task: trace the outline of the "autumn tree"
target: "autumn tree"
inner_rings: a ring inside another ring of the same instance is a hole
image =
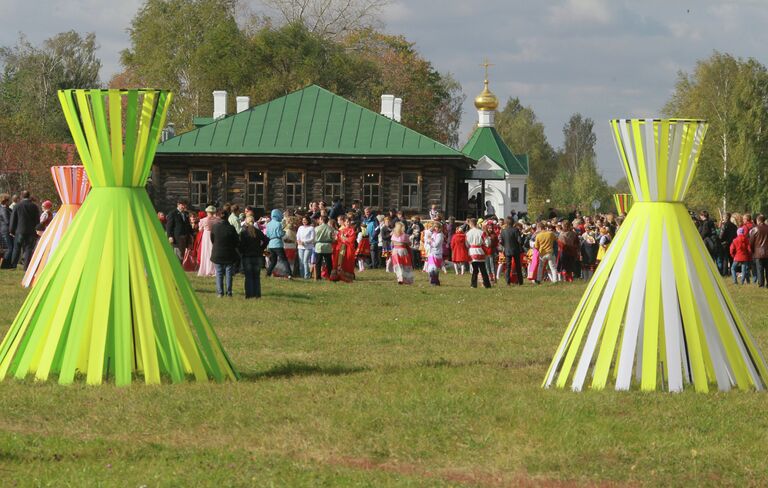
[[[380,101],[380,95],[386,93],[392,94],[403,99],[402,123],[430,137],[453,147],[458,145],[460,124],[463,103],[465,99],[461,86],[450,74],[440,72],[427,60],[416,51],[414,44],[408,41],[402,36],[384,34],[371,29],[362,29],[352,33],[343,40],[344,46],[375,67],[377,71],[377,77],[370,87],[365,105],[378,112]]]

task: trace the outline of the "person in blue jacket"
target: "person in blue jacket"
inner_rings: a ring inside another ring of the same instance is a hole
[[[380,253],[378,246],[378,235],[376,231],[378,224],[375,212],[372,211],[370,207],[365,207],[362,219],[362,224],[366,226],[367,234],[370,238],[371,250],[371,268],[377,268],[379,264],[378,254]]]
[[[283,237],[285,233],[282,223],[283,215],[281,211],[277,209],[273,209],[271,213],[271,221],[267,224],[265,233],[269,241],[268,246],[268,250],[271,254],[270,262],[265,275],[269,278],[279,261],[284,262],[288,278],[292,280],[292,274],[291,267],[287,261],[283,246]]]

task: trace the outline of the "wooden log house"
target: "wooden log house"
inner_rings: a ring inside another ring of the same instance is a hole
[[[347,207],[354,199],[377,210],[397,208],[408,214],[426,214],[433,203],[448,215],[461,216],[467,197],[466,179],[472,176],[470,169],[476,160],[398,123],[394,112],[383,116],[317,86],[313,85],[266,103],[215,119],[193,130],[166,140],[159,145],[154,162],[151,193],[156,207],[161,210],[173,209],[176,199],[187,198],[193,207],[201,209],[211,203],[218,205],[228,202],[255,207],[261,215],[275,208],[304,208],[311,201],[331,202],[334,197],[342,197]]]

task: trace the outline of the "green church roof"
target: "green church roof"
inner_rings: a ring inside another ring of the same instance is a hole
[[[484,156],[490,158],[509,174],[516,175],[529,175],[528,154],[513,154],[494,127],[478,127],[473,134],[462,150],[464,154],[477,161]]]
[[[230,154],[371,156],[453,157],[467,160],[462,153],[402,125],[388,118],[356,104],[315,85],[305,88],[174,137],[158,145],[157,154]]]

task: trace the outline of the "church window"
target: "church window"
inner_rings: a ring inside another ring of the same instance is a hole
[[[520,191],[519,187],[513,186],[514,187],[510,187],[510,201],[513,203],[519,203],[520,199]]]
[[[324,198],[326,202],[332,201],[336,197],[343,198],[343,175],[341,171],[326,171],[324,174]]]
[[[192,207],[203,208],[211,201],[210,194],[210,171],[204,170],[192,170],[189,177],[190,185],[189,203]]]
[[[409,172],[401,172],[401,179],[402,183],[401,188],[401,209],[421,209],[421,193],[420,189],[421,177],[418,172],[407,171]]]
[[[286,208],[298,208],[304,206],[304,173],[301,171],[287,171],[285,178],[285,192],[286,200],[285,204]]]
[[[365,172],[363,180],[363,206],[378,208],[381,206],[381,172]]]

